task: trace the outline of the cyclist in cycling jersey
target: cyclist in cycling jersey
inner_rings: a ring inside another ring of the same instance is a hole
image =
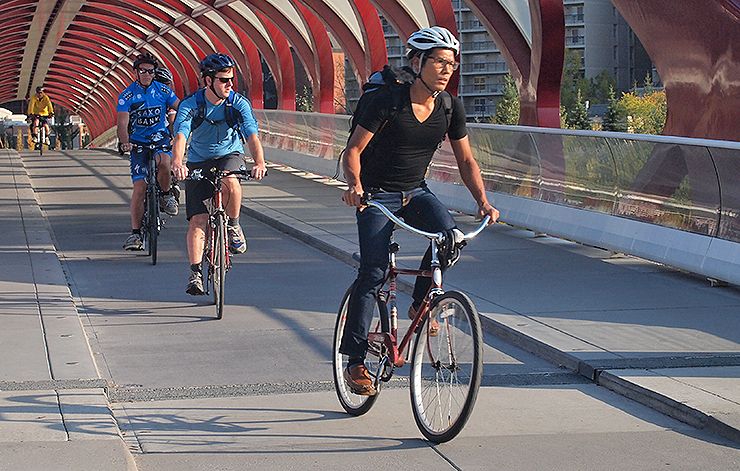
[[[138,146],[163,146],[156,153],[158,183],[163,192],[159,205],[165,213],[175,216],[178,212],[177,200],[171,193],[171,153],[168,149],[171,142],[171,134],[167,127],[166,113],[169,108],[178,108],[179,100],[175,94],[168,86],[154,81],[154,74],[159,64],[157,59],[148,52],[138,56],[133,65],[137,79],[119,95],[117,107],[117,134],[121,150],[130,152],[130,167],[133,189],[130,209],[132,233],[124,242],[124,250],[143,251],[143,240],[140,232],[145,200],[147,168],[146,156],[149,151]]]
[[[232,58],[224,54],[217,53],[206,56],[199,64],[204,87],[183,100],[178,110],[174,126],[175,136],[173,148],[173,169],[178,179],[184,179],[190,171],[201,168],[205,177],[209,177],[210,169],[227,170],[238,170],[244,161],[244,150],[242,139],[246,140],[254,165],[251,170],[251,176],[259,180],[267,173],[262,146],[258,137],[258,126],[248,99],[233,90],[236,66]],[[186,182],[186,215],[189,222],[187,237],[187,247],[191,271],[186,291],[190,295],[203,295],[204,291],[201,270],[201,264],[208,213],[204,201],[213,195],[213,186],[205,180]],[[228,219],[229,250],[235,254],[247,251],[247,243],[239,223],[242,192],[239,180],[232,176],[224,179],[223,184],[224,205]],[[187,151],[187,166],[183,164],[187,139],[193,133]]]
[[[49,134],[50,130],[48,122],[46,120],[54,114],[53,106],[49,96],[45,94],[45,90],[41,85],[36,88],[36,93],[29,101],[27,113],[31,121],[31,136],[34,141],[36,140],[36,129],[40,122],[43,122],[46,137],[44,144],[50,145]]]
[[[479,167],[473,157],[466,130],[464,109],[461,100],[453,98],[449,124],[440,93],[445,89],[452,74],[458,67],[459,42],[447,29],[435,26],[414,33],[408,38],[406,56],[415,75],[413,83],[401,91],[401,106],[394,110],[394,101],[390,92],[375,92],[365,111],[358,118],[358,124],[349,140],[343,162],[344,173],[349,187],[341,197],[345,203],[356,208],[361,260],[358,276],[351,294],[347,321],[340,351],[349,357],[348,366],[344,373],[345,381],[355,394],[372,395],[376,393],[372,379],[364,363],[376,292],[381,286],[388,263],[388,247],[394,226],[376,207],[363,207],[362,198],[366,192],[412,226],[431,232],[446,231],[455,228],[455,222],[446,208],[429,189],[425,182],[425,173],[437,148],[447,133],[463,181],[477,203],[479,216],[489,215],[493,223],[500,215],[487,199]],[[418,277],[408,315],[414,317],[430,286],[430,278]],[[421,269],[430,269],[431,254],[429,249],[421,262]],[[440,325],[434,321],[430,328],[430,335],[435,335]],[[372,146],[367,146],[375,133],[379,133]],[[441,262],[444,267],[444,255],[440,254]],[[366,147],[369,152],[360,157]]]

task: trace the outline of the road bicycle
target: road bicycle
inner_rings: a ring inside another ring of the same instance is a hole
[[[206,177],[203,173],[203,169],[196,169],[192,171],[187,179],[194,181],[206,180],[214,186],[213,196],[205,202],[208,213],[208,222],[206,228],[206,236],[201,264],[204,283],[205,295],[212,294],[214,303],[216,307],[217,320],[223,318],[225,291],[225,277],[231,266],[231,259],[228,247],[227,224],[227,217],[223,203],[222,184],[223,179],[230,176],[236,176],[240,181],[252,179],[250,172],[242,165],[238,170],[219,170],[213,167],[209,172],[213,177]]]
[[[347,290],[342,300],[335,326],[333,348],[333,372],[335,389],[342,407],[351,415],[358,416],[366,413],[376,402],[383,384],[391,380],[395,369],[411,361],[410,389],[411,403],[415,422],[424,436],[431,441],[439,443],[449,441],[461,431],[472,412],[481,381],[482,369],[482,336],[479,315],[474,304],[466,294],[456,291],[444,291],[442,285],[442,271],[437,247],[452,247],[455,253],[448,266],[456,261],[461,248],[487,226],[490,219],[487,215],[475,230],[467,234],[457,231],[432,233],[419,230],[405,223],[380,203],[369,199],[366,204],[378,209],[398,227],[429,239],[432,257],[430,270],[415,270],[398,268],[395,257],[400,247],[392,238],[389,247],[389,264],[382,287],[376,297],[373,324],[368,339],[366,364],[374,381],[376,395],[366,396],[354,394],[344,380],[343,374],[348,358],[339,352],[354,284]],[[398,343],[398,309],[396,299],[397,279],[399,275],[431,277],[432,284],[402,340]],[[436,319],[439,328],[429,328]]]
[[[141,233],[144,245],[144,249],[151,258],[152,265],[157,265],[158,247],[158,237],[161,230],[164,225],[164,220],[161,216],[159,203],[162,192],[159,185],[157,177],[157,164],[155,156],[160,152],[168,152],[170,149],[170,145],[154,144],[145,145],[141,144],[132,144],[132,150],[141,153],[145,153],[145,159],[147,163],[147,169],[145,199],[145,210],[142,219],[142,229]]]
[[[38,122],[34,133],[36,141],[35,144],[36,148],[39,152],[39,156],[43,156],[44,145],[46,145],[46,141],[47,137],[45,124],[46,125],[47,121],[50,116],[35,115],[35,117]]]

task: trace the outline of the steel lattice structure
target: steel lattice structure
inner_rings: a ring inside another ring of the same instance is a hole
[[[133,79],[132,60],[144,50],[155,54],[175,77],[174,87],[179,97],[198,88],[198,59],[216,50],[233,56],[238,64],[237,72],[243,88],[248,87],[255,108],[263,107],[263,61],[276,82],[278,109],[295,110],[296,67],[302,67],[312,86],[315,110],[332,114],[336,72],[333,51],[342,50],[360,83],[388,61],[380,12],[403,38],[421,27],[439,24],[458,34],[451,0],[4,0],[0,5],[0,103],[27,98],[35,86],[43,83],[52,98],[83,117],[94,137],[115,125],[115,97]],[[739,41],[738,0],[693,0],[682,2],[683,10],[694,10],[693,16],[708,24],[719,18],[731,28],[722,35],[692,35],[692,51],[703,54],[700,61],[711,73],[702,76],[713,85],[707,90],[686,87],[679,81],[697,63],[695,55],[684,60],[668,52],[671,37],[679,38],[693,22],[681,22],[667,14],[671,0],[658,0],[647,6],[637,0],[613,0],[628,20],[637,24],[636,32],[656,60],[660,76],[672,78],[666,82],[669,110],[682,106],[690,110],[709,100],[729,127],[738,121],[737,86],[732,80],[716,81],[739,68],[731,46]],[[520,124],[559,127],[559,95],[564,53],[564,8],[562,0],[464,0],[498,44],[519,87],[521,105]],[[684,126],[682,122],[692,114],[670,114],[666,132],[710,138],[727,134],[716,130],[717,120],[710,120],[711,126]],[[680,85],[680,101],[671,99],[674,83]],[[650,29],[649,22],[660,15],[660,29]],[[455,91],[459,78],[456,73],[450,84]]]

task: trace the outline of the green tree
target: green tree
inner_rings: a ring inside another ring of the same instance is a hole
[[[627,130],[626,121],[626,110],[616,97],[615,94],[614,89],[610,87],[607,100],[608,106],[602,122],[602,129],[605,131],[615,131],[624,132]]]
[[[580,90],[578,89],[575,102],[570,109],[567,109],[567,118],[566,120],[568,128],[573,129],[591,129],[590,123],[586,106]]]
[[[563,105],[561,104],[559,108],[560,128],[563,129],[567,129],[567,121],[568,115],[567,111]]]
[[[661,134],[665,123],[667,110],[665,92],[661,90],[646,94],[640,95],[635,92],[624,93],[618,103],[625,109],[626,118],[627,132],[646,134]]]
[[[589,81],[584,78],[581,68],[582,61],[582,57],[581,53],[571,49],[567,49],[565,53],[563,71],[563,77],[561,85],[561,104],[568,110],[572,109],[575,104],[579,91],[586,94],[590,85]]]
[[[504,81],[503,96],[496,105],[496,111],[492,121],[497,124],[508,124],[512,125],[519,124],[520,106],[518,91],[515,83],[510,74],[506,74]]]
[[[297,111],[309,112],[313,112],[313,97],[312,90],[308,86],[304,86],[302,91],[296,94],[296,107]]]
[[[616,86],[616,82],[613,76],[608,71],[604,70],[590,80],[589,89],[589,93],[583,97],[593,103],[598,103],[600,104],[608,102],[610,89],[612,92]]]
[[[651,75],[649,71],[644,78],[643,87],[643,96],[649,95],[655,92],[655,89],[653,84],[653,80]]]

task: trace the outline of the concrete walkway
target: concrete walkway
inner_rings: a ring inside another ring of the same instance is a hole
[[[465,249],[461,262],[448,274],[446,287],[470,293],[483,317],[486,330],[548,360],[567,367],[600,384],[694,426],[713,431],[740,443],[740,291],[737,287],[711,288],[706,281],[659,265],[552,238],[535,238],[530,231],[499,224],[484,232]],[[5,273],[0,279],[0,315],[4,320],[0,335],[0,469],[135,469],[133,460],[120,436],[105,394],[105,382],[100,379],[45,220],[37,202],[21,160],[15,152],[0,150],[0,217],[5,227],[0,256]],[[341,185],[325,178],[274,165],[267,179],[245,191],[245,212],[348,263],[357,249],[354,213],[340,202]],[[422,241],[399,232],[402,264],[413,266],[425,247]],[[473,226],[472,217],[457,215],[461,227]],[[267,151],[272,160],[279,158],[279,151]]]
[[[548,360],[567,367],[608,388],[698,428],[711,430],[740,443],[740,290],[737,286],[713,287],[704,279],[647,261],[554,238],[536,237],[532,232],[500,223],[484,232],[466,247],[461,260],[446,277],[446,289],[460,289],[472,296],[481,314],[486,330]],[[278,164],[260,185],[249,186],[244,212],[348,263],[352,263],[352,253],[358,251],[354,213],[341,202],[342,183]],[[412,268],[426,247],[424,241],[397,230],[401,263]],[[283,151],[268,148],[267,155],[272,162],[280,162]],[[462,228],[474,226],[472,216],[456,215]]]
[[[99,377],[46,222],[39,207],[20,157],[15,151],[0,150],[0,220],[4,229],[0,247],[0,266],[4,267],[0,280],[0,316],[2,320],[0,331],[0,470],[49,470],[114,470],[135,469],[134,463],[120,436],[104,393],[105,383]]]

